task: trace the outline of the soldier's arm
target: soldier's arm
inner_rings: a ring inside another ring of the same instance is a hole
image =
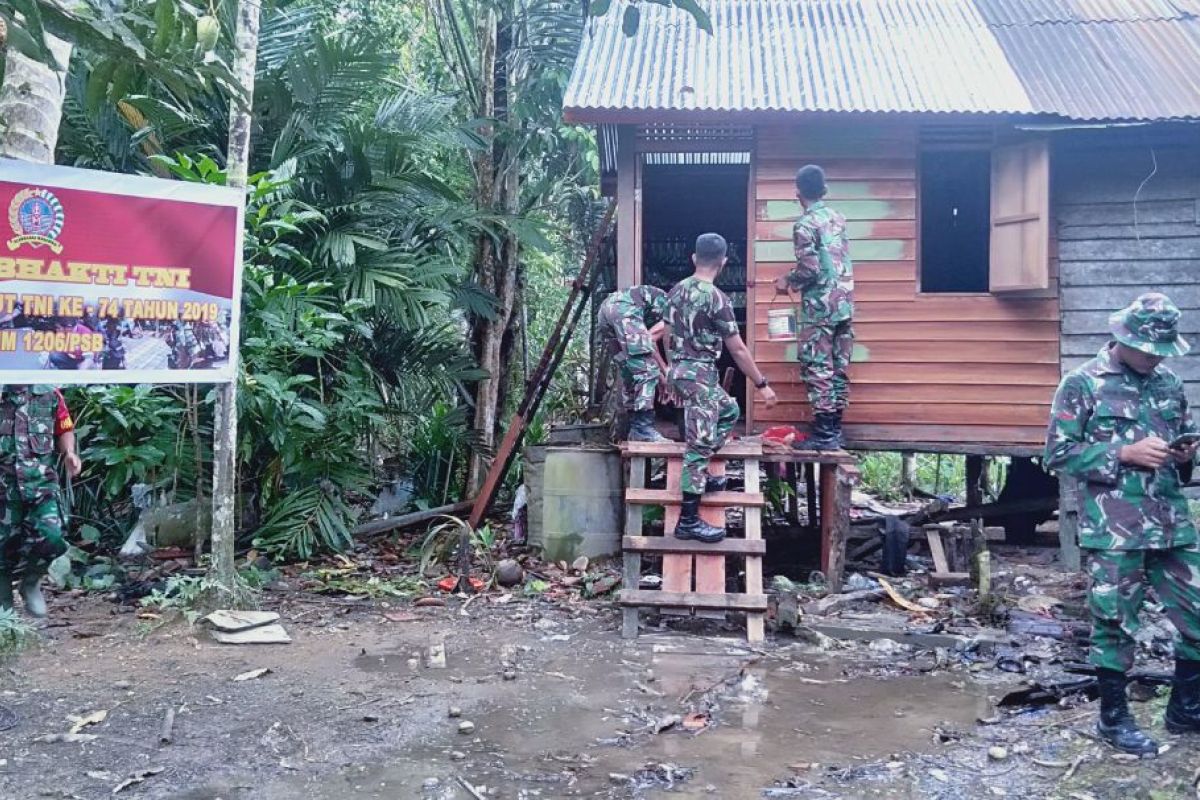
[[[786,277],[787,285],[794,290],[801,290],[812,283],[818,278],[820,271],[820,262],[817,244],[817,231],[811,226],[803,222],[796,222],[793,231],[793,240],[796,264]]]
[[[1050,471],[1064,474],[1090,482],[1115,485],[1119,479],[1121,442],[1103,442],[1089,443],[1086,439],[1086,426],[1093,409],[1093,399],[1084,379],[1077,375],[1069,375],[1061,384],[1056,394],[1047,433],[1044,455],[1044,467]]]
[[[668,370],[668,366],[663,354],[664,347],[660,347],[660,343],[664,338],[668,331],[665,321],[660,321],[649,330],[652,342],[652,354],[655,361],[665,376]]]

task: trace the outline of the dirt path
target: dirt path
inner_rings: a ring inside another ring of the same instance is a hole
[[[1047,711],[981,727],[975,719],[992,715],[990,701],[1016,681],[965,654],[942,654],[941,667],[921,674],[909,652],[861,647],[827,653],[784,637],[753,653],[736,637],[660,632],[625,643],[610,607],[515,599],[501,606],[481,597],[461,615],[457,601],[436,609],[331,602],[310,596],[281,601],[269,595],[295,640],[287,646],[226,647],[182,623],[147,631],[145,622],[92,599],[56,604],[53,619],[71,623],[44,631],[45,645],[0,667],[0,703],[18,714],[17,726],[0,734],[0,798],[107,798],[129,776],[146,775],[115,797],[243,800],[411,798],[617,798],[996,797],[1195,798],[1191,782],[1200,749],[1180,742],[1151,767],[1115,761],[1086,737],[1093,710]],[[70,731],[70,719],[100,710],[108,716],[80,732],[97,737],[82,743],[36,741],[39,736]],[[422,660],[429,643],[446,634],[447,668],[428,668]],[[171,745],[158,742],[167,708],[177,709]],[[271,672],[239,683],[232,677],[262,667]],[[989,759],[988,748],[1004,746],[1004,759]],[[1148,703],[1140,709],[1149,722],[1156,710]],[[472,733],[458,733],[461,722],[473,723]],[[1065,766],[1081,759],[1068,781]]]

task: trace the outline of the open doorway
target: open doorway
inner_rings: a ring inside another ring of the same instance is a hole
[[[749,153],[651,153],[645,155],[642,173],[642,282],[668,291],[678,282],[692,273],[691,257],[696,239],[702,233],[715,232],[724,236],[729,245],[728,263],[716,283],[732,300],[740,330],[745,338],[747,317],[748,205]],[[729,391],[746,411],[746,380],[726,352],[718,365],[722,375],[733,368]]]

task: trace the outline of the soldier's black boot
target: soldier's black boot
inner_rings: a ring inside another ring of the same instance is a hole
[[[41,576],[35,573],[22,576],[19,583],[19,588],[25,607],[26,612],[32,616],[40,618],[47,616],[48,611],[45,599],[40,587],[41,581]]]
[[[836,414],[830,413],[816,413],[809,437],[801,445],[802,449],[817,451],[831,451],[840,449],[839,435],[840,427]]]
[[[654,411],[631,411],[629,441],[640,442],[650,442],[657,443],[671,441],[659,433],[654,425]]]
[[[1127,679],[1125,673],[1109,669],[1097,669],[1101,709],[1097,727],[1100,737],[1118,750],[1143,757],[1155,756],[1158,751],[1158,744],[1142,732],[1129,709],[1126,691]]]
[[[14,601],[13,588],[13,581],[11,573],[5,568],[0,571],[0,610],[12,610]]]
[[[711,493],[722,492],[727,489],[728,481],[726,476],[715,476],[710,474],[706,476],[705,493]]]
[[[837,445],[837,449],[842,451],[845,447],[845,443],[842,425],[842,421],[844,410],[839,410],[833,413],[833,419],[831,427],[831,435],[835,440]]]
[[[699,518],[699,509],[702,495],[684,492],[681,514],[674,533],[675,538],[682,539],[692,539],[705,543],[715,543],[721,541],[725,536],[725,530],[709,524]]]
[[[1177,659],[1175,663],[1175,671],[1172,690],[1165,714],[1165,727],[1171,734],[1200,733],[1200,661]]]

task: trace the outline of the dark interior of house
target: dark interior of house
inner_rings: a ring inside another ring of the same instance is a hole
[[[663,164],[647,163],[643,168],[642,194],[643,204],[642,236],[643,242],[642,281],[668,291],[678,282],[692,273],[691,257],[695,240],[701,233],[716,232],[725,237],[729,245],[728,262],[717,283],[732,301],[744,337],[746,320],[748,186],[749,168],[747,164]],[[730,391],[745,410],[745,379],[726,352],[718,365],[723,375],[727,368],[735,369]]]
[[[985,150],[928,151],[922,155],[920,177],[920,222],[921,226],[920,289],[922,293],[976,293],[989,291],[990,184],[991,162],[990,152]]]

